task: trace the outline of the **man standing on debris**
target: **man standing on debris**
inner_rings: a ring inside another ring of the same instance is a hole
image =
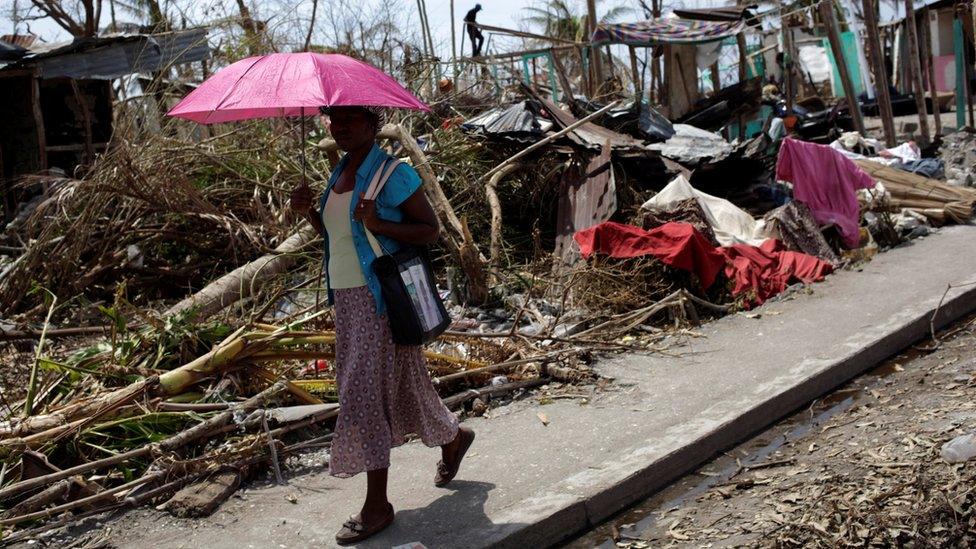
[[[370,107],[335,107],[324,109],[331,135],[345,154],[333,172],[317,209],[312,205],[312,194],[307,186],[298,187],[291,195],[291,207],[305,217],[323,237],[329,303],[334,305],[336,332],[336,372],[340,409],[330,453],[330,475],[349,478],[365,470],[367,477],[366,499],[359,514],[351,517],[335,536],[341,546],[362,541],[392,524],[395,512],[386,495],[391,448],[405,443],[408,435],[416,432],[428,447],[441,446],[442,459],[436,466],[435,486],[443,486],[453,479],[475,435],[470,428],[459,426],[457,417],[443,405],[431,383],[421,348],[394,344],[379,283],[371,265],[376,256],[368,240],[368,230],[390,254],[405,245],[423,246],[436,240],[440,231],[437,218],[425,195],[417,172],[405,163],[395,169],[375,200],[365,200],[364,194],[377,171],[384,167],[391,157],[376,144],[376,135],[383,122],[383,110]]]
[[[465,27],[472,44],[472,57],[477,57],[481,55],[481,49],[484,41],[484,37],[479,28],[473,25],[478,22],[476,21],[477,13],[482,10],[482,6],[480,4],[476,4],[474,8],[468,11],[464,18]]]

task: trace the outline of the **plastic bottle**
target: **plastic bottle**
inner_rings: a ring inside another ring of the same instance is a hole
[[[949,463],[961,463],[969,460],[976,456],[976,433],[970,433],[970,434],[959,436],[944,444],[941,450],[941,455],[942,459]]]

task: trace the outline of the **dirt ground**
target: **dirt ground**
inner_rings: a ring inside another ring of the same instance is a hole
[[[879,368],[706,465],[673,486],[572,543],[568,547],[638,548],[667,546],[690,547],[893,547],[976,547],[976,458],[963,464],[950,465],[939,457],[943,443],[976,429],[976,319],[968,319],[943,334],[941,345],[934,351],[918,350],[932,343],[926,342],[895,357]]]

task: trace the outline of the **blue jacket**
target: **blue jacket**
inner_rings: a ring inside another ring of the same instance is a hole
[[[368,241],[363,223],[353,220],[353,213],[374,175],[390,156],[375,143],[356,173],[356,180],[350,207],[351,228],[353,240],[367,287],[375,298],[377,314],[385,313],[385,304],[383,300],[378,279],[371,268],[372,263],[376,256]],[[393,222],[402,222],[404,216],[399,206],[423,184],[416,171],[409,165],[401,163],[390,176],[376,200],[376,210],[379,218]],[[344,156],[331,174],[328,185],[319,202],[319,212],[324,211],[325,204],[332,189],[347,164],[348,157]],[[324,271],[329,304],[334,304],[334,295],[328,280],[329,242],[327,233],[324,238]],[[387,253],[392,253],[402,248],[398,242],[382,235],[374,235]]]

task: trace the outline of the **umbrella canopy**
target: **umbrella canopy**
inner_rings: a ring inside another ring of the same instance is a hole
[[[210,77],[169,111],[168,115],[206,124],[261,118],[272,118],[313,115],[320,106],[375,106],[430,111],[429,107],[414,96],[389,75],[368,64],[341,54],[302,53],[279,53],[247,58],[232,64]]]

